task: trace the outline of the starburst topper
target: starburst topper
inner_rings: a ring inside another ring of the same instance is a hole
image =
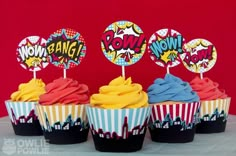
[[[208,71],[215,65],[217,58],[217,54],[216,49],[212,43],[207,40],[203,39],[194,39],[184,45],[184,53],[180,55],[180,56],[185,67],[189,70],[195,73],[203,73]]]
[[[58,30],[51,35],[47,41],[46,47],[49,58],[49,60],[52,64],[56,66],[64,69],[68,69],[76,66],[80,64],[86,53],[86,47],[84,39],[81,35],[81,34],[71,29],[63,29],[65,28]]]
[[[133,64],[139,61],[143,55],[145,51],[146,47],[146,40],[142,30],[135,24],[129,21],[117,21],[108,26],[104,32],[102,36],[101,43],[102,50],[106,58],[113,63],[122,66],[128,66]]]
[[[38,71],[39,71],[44,68],[48,65],[47,58],[46,45],[46,41],[44,38],[37,36],[31,36],[24,38],[19,44],[16,52],[17,60],[24,69],[35,72]]]
[[[150,38],[148,44],[148,53],[149,53],[152,60],[158,65],[164,67],[168,67],[166,68],[177,66],[181,61],[179,57],[178,56],[183,53],[183,47],[184,39],[182,35],[178,32],[172,29],[163,29],[156,31]]]

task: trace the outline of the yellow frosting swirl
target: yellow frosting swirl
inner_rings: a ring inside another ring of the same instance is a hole
[[[45,93],[45,86],[44,82],[40,79],[33,79],[28,82],[29,83],[24,83],[20,84],[17,91],[11,94],[11,100],[14,101],[22,101],[27,102],[27,101],[31,102],[38,101],[40,95]]]
[[[134,83],[132,85],[132,81],[129,77],[126,81],[125,78],[120,76],[109,83],[109,85],[100,87],[99,92],[99,94],[93,94],[90,99],[91,105],[96,107],[105,108],[117,109],[120,108],[136,108],[148,106],[148,97],[146,92],[142,91],[142,87],[140,84]]]

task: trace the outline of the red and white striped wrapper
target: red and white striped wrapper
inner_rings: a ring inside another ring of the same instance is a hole
[[[153,123],[158,120],[161,122],[163,122],[167,114],[169,114],[172,119],[173,120],[174,120],[178,117],[180,117],[183,122],[184,120],[186,124],[193,123],[194,121],[194,116],[199,108],[201,103],[199,102],[194,102],[190,103],[185,103],[161,104],[155,103],[157,104],[151,104],[151,111],[150,122]]]

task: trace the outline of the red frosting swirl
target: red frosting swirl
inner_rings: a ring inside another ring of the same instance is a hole
[[[204,77],[206,78],[200,79],[199,77],[195,77],[190,83],[191,86],[193,90],[197,92],[200,98],[200,100],[209,100],[222,99],[228,97],[226,93],[225,95],[225,90],[221,90],[218,88],[219,84],[215,82],[214,82],[208,78]]]
[[[62,104],[85,104],[89,103],[89,91],[88,86],[84,84],[80,84],[75,80],[68,78],[60,78],[55,80],[47,85],[46,86],[46,93],[40,96],[39,103],[39,104],[43,105]]]

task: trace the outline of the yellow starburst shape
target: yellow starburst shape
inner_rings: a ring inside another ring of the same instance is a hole
[[[165,51],[162,55],[161,53],[160,60],[162,60],[165,64],[169,64],[167,63],[172,61],[170,57],[169,58],[170,54],[178,55],[177,54],[179,53],[175,50],[167,50],[169,51]],[[159,41],[163,39],[160,37],[157,38],[158,42]]]
[[[40,65],[41,60],[42,62],[42,58],[36,57],[30,57],[26,59],[25,64],[26,64],[28,68],[35,67],[41,66]]]
[[[123,24],[118,23],[120,22],[115,22],[113,25],[113,29],[114,27],[113,31],[116,32],[119,30],[117,29],[124,29],[132,27],[133,30],[138,34],[144,33],[139,29],[138,30],[138,26],[131,22],[126,22]],[[109,30],[108,28],[107,30]]]
[[[191,51],[191,49],[195,48],[200,45],[204,46],[202,47],[206,47],[209,45],[206,43],[201,39],[200,39],[198,40],[193,44],[186,44],[184,45],[187,51]]]
[[[177,55],[178,53],[178,52],[174,50],[170,50],[165,52],[161,55],[160,60],[163,60],[161,61],[165,62],[165,64],[169,64],[167,63],[172,61],[169,56],[170,54],[174,54]]]

